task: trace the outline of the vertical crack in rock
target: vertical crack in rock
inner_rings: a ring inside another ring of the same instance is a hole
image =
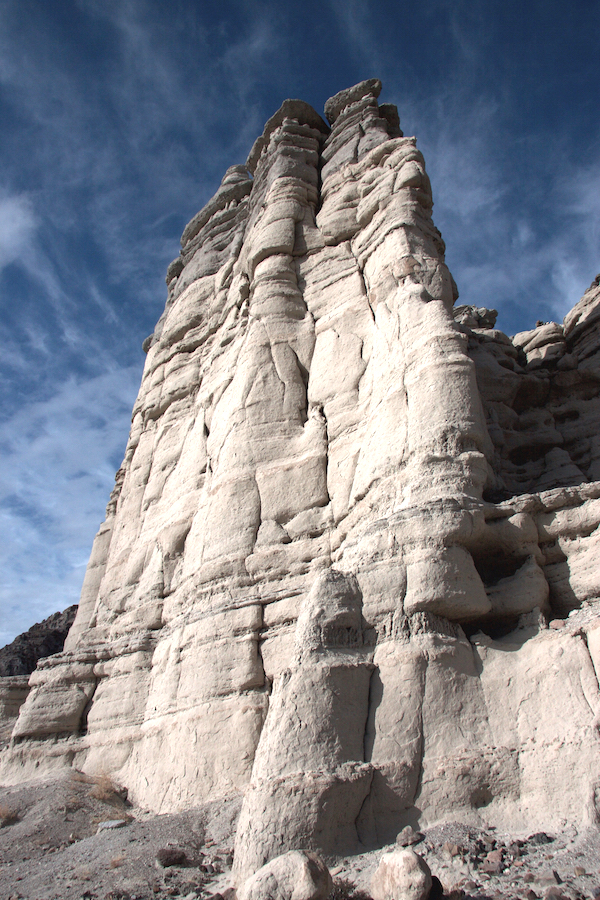
[[[595,718],[597,729],[600,722],[600,684],[597,673],[588,643],[586,630],[582,629],[572,637],[579,643],[581,648],[583,657],[580,678],[582,693],[590,709],[590,711]]]
[[[375,769],[371,768],[369,774],[368,784],[366,786],[366,794],[354,821],[354,828],[356,835],[357,848],[361,849],[369,846],[369,834],[365,834],[363,824],[366,815],[370,812],[370,808],[372,801],[371,792],[375,775]]]
[[[376,666],[374,666],[370,677],[367,707],[367,715],[365,719],[365,727],[363,739],[363,758],[364,762],[371,762],[374,738],[374,681],[380,678],[378,670]]]
[[[356,817],[354,824],[357,840],[360,845],[365,847],[377,842],[373,839],[372,804],[372,793],[373,782],[376,775],[376,769],[372,767],[368,789]],[[363,738],[363,760],[366,764],[371,762],[374,739],[375,715],[375,682],[379,680],[379,673],[377,667],[373,666],[370,678]],[[381,699],[380,692],[378,692],[377,705]]]
[[[88,725],[87,721],[89,713],[92,707],[94,696],[97,690],[100,680],[98,677],[96,677],[91,688],[91,692],[87,701],[82,711],[78,731],[79,735],[85,735],[87,732]]]

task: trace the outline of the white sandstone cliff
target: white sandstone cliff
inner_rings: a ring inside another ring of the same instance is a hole
[[[550,323],[510,339],[496,328],[493,311],[453,305],[458,293],[444,261],[444,244],[431,219],[431,189],[415,139],[402,137],[395,108],[377,103],[381,83],[374,79],[337,94],[325,107],[330,126],[306,103],[288,100],[266,125],[245,166],[229,168],[216,195],[184,230],[181,255],[168,269],[168,303],[151,340],[125,458],[90,560],[77,617],[63,652],[40,663],[0,767],[6,782],[66,764],[113,774],[141,804],[162,812],[245,790],[235,862],[240,880],[289,848],[348,852],[390,841],[402,827],[449,817],[516,829],[598,822],[600,811],[598,548],[600,503],[600,289],[596,282],[561,325]]]

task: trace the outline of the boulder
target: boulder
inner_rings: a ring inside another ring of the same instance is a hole
[[[371,882],[370,890],[373,900],[428,900],[432,886],[432,878],[430,870],[424,859],[412,850],[406,849],[383,854],[380,862]]]
[[[240,887],[237,892],[238,900],[326,900],[333,886],[332,880],[327,865],[315,854],[300,850],[294,850],[277,857],[261,868]]]

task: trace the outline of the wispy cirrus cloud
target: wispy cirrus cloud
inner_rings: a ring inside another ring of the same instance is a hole
[[[532,327],[537,319],[561,319],[580,298],[595,275],[600,261],[600,203],[600,153],[597,161],[586,167],[557,157],[555,168],[547,162],[534,183],[528,182],[526,173],[518,177],[516,155],[497,153],[485,124],[489,114],[483,112],[482,121],[474,124],[472,110],[433,135],[425,125],[424,141],[435,201],[434,217],[447,242],[447,258],[458,283],[462,302],[495,307],[500,311],[499,326],[511,331]]]
[[[83,382],[71,377],[49,400],[29,403],[0,425],[0,519],[3,535],[0,545],[0,564],[3,574],[0,596],[0,645],[53,611],[77,601],[93,535],[98,527],[114,481],[114,475],[124,452],[123,434],[127,432],[132,404],[139,385],[139,368],[130,367],[111,371]]]
[[[259,7],[247,9],[242,30],[182,3],[179,16],[150,0],[68,0],[65,18],[29,0],[5,0],[0,11],[0,82],[6,126],[0,173],[0,299],[5,311],[0,326],[3,354],[0,364],[0,521],[5,539],[0,548],[4,575],[0,606],[0,644],[53,611],[76,601],[93,536],[99,525],[126,442],[130,413],[142,368],[141,340],[151,331],[165,303],[165,267],[177,253],[182,227],[213,193],[227,165],[243,161],[265,119],[252,95],[264,81],[282,39],[276,34],[277,16]]]
[[[13,262],[23,260],[27,255],[30,249],[32,241],[39,224],[34,212],[32,202],[26,194],[10,195],[3,192],[0,195],[0,269]]]

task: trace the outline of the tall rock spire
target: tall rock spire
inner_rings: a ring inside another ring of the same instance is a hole
[[[589,572],[600,485],[588,483],[600,464],[591,440],[597,416],[598,285],[565,325],[510,338],[495,329],[493,311],[454,306],[457,293],[431,213],[432,191],[415,138],[402,136],[396,107],[377,103],[382,83],[374,78],[333,96],[324,109],[329,125],[305,102],[289,99],[267,123],[245,163],[228,169],[216,194],[185,228],[180,256],[168,267],[168,305],[146,346],[147,359],[124,461],[88,566],[79,611],[63,653],[41,662],[0,767],[8,780],[64,764],[113,774],[138,802],[161,812],[246,790],[235,863],[242,879],[273,855],[296,846],[347,852],[393,839],[402,826],[452,816],[540,828],[554,815],[593,819],[596,795],[589,779],[556,788],[556,777],[539,762],[558,733],[565,772],[577,756],[579,772],[596,771],[599,761],[593,709],[599,708],[600,645],[591,612],[570,628],[547,630],[547,616],[566,615],[596,595]],[[563,695],[565,728],[553,721],[557,683],[572,685]],[[523,454],[522,434],[534,434],[544,460]],[[574,403],[579,423],[559,414]],[[577,434],[589,449],[576,453]],[[561,660],[549,674],[547,659]]]

